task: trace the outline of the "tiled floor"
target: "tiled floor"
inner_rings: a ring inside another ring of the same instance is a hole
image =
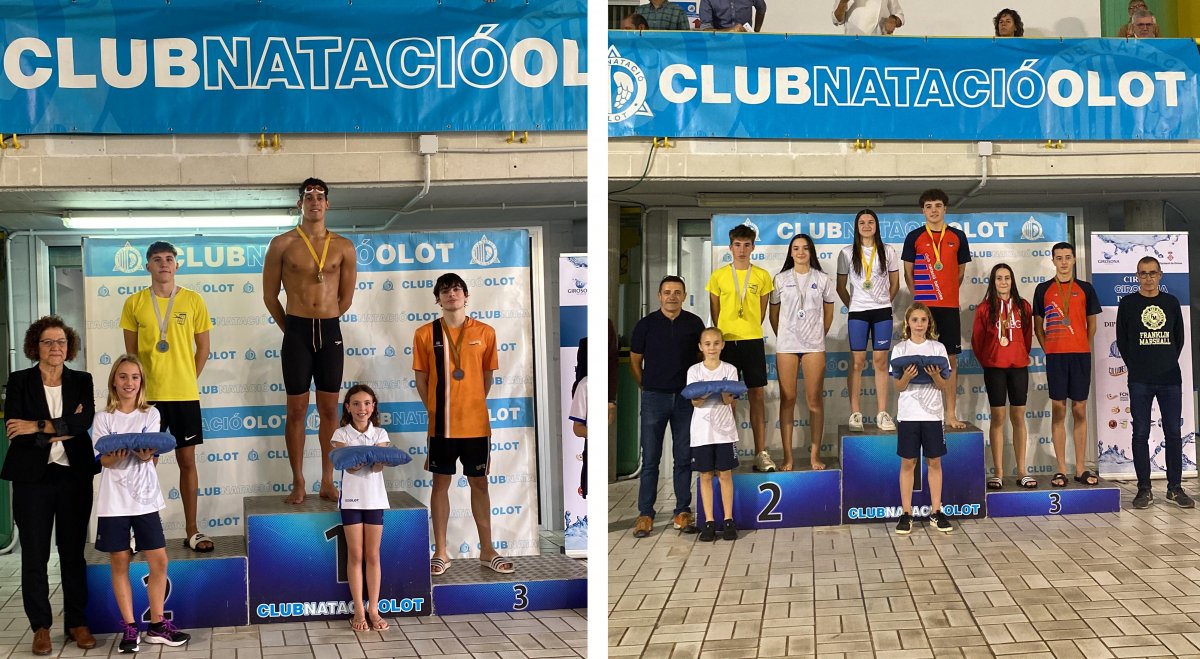
[[[1122,486],[1123,513],[1050,517],[967,520],[948,536],[920,524],[909,537],[896,536],[890,524],[743,532],[736,542],[701,543],[668,527],[673,498],[666,480],[660,486],[654,534],[642,540],[632,538],[637,483],[621,482],[610,488],[609,547],[609,652],[611,656],[682,657],[830,656],[927,657],[1055,656],[1070,657],[1200,656],[1200,510],[1182,510],[1165,501],[1163,481],[1155,481],[1155,505],[1139,512],[1127,508],[1134,492],[1129,485]],[[1198,483],[1185,480],[1184,487],[1194,493]]]
[[[118,655],[115,635],[99,635],[100,647],[86,652],[73,645],[64,646],[60,617],[52,631],[55,657],[101,656],[146,657],[170,656],[174,659],[240,659],[313,657],[319,659],[383,658],[390,657],[459,657],[502,658],[586,656],[587,636],[586,609],[411,618],[387,618],[392,628],[386,632],[353,632],[346,621],[272,624],[186,630],[194,636],[188,645],[174,649],[142,643],[138,655]],[[21,604],[19,555],[0,555],[0,657],[35,657],[30,651],[32,637]],[[53,604],[61,615],[61,600],[58,590],[57,557],[52,553],[50,574]],[[543,550],[550,550],[561,543],[561,534],[542,534]],[[111,593],[101,592],[93,596],[111,597]]]

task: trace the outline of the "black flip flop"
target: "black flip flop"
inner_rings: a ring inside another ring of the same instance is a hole
[[[1075,476],[1074,480],[1077,482],[1090,487],[1098,485],[1098,476],[1089,470],[1085,470],[1082,475]],[[1095,482],[1091,482],[1093,478]]]

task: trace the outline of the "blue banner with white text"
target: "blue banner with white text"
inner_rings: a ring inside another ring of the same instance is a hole
[[[1197,83],[1200,59],[1195,42],[1183,39],[1122,40],[1114,39],[922,39],[898,37],[859,37],[647,31],[614,31],[609,34],[610,89],[609,136],[653,136],[798,139],[995,140],[1179,140],[1200,138],[1200,93]]]
[[[377,133],[431,131],[585,130],[585,2],[581,0],[518,0],[384,3],[372,2],[168,2],[140,0],[65,3],[54,0],[1,0],[0,5],[0,47],[4,51],[0,77],[0,111],[5,132],[140,134],[191,133],[311,132]]]

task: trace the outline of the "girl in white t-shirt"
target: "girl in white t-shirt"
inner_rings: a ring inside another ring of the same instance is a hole
[[[938,531],[949,532],[954,529],[941,508],[942,473],[941,458],[947,451],[943,425],[944,421],[943,394],[948,385],[939,368],[929,364],[923,369],[932,379],[931,383],[913,383],[920,371],[915,364],[908,364],[900,373],[896,388],[899,393],[897,410],[898,444],[897,453],[901,459],[899,479],[902,512],[896,528],[896,534],[907,535],[912,529],[912,497],[917,461],[923,455],[927,464],[927,473],[931,504],[931,520]],[[918,302],[909,306],[905,313],[902,340],[893,347],[891,359],[893,363],[899,358],[912,356],[939,357],[948,362],[948,356],[944,344],[936,340],[939,336],[928,306]]]
[[[820,447],[823,435],[824,402],[822,392],[826,367],[825,354],[825,338],[832,323],[836,293],[833,280],[821,270],[812,238],[806,234],[797,234],[790,242],[782,269],[774,278],[774,287],[770,295],[770,321],[777,338],[776,355],[780,394],[779,425],[784,454],[781,471],[793,470],[792,441],[797,392],[797,375],[802,369],[809,417],[811,467],[816,470],[824,469],[825,465],[820,459]]]
[[[378,604],[381,579],[380,549],[384,511],[390,507],[382,471],[385,465],[377,463],[343,470],[341,476],[341,493],[339,504],[347,549],[347,575],[354,608],[351,626],[355,631],[386,630],[390,625],[379,615]],[[335,448],[347,446],[390,446],[388,433],[379,426],[376,394],[368,385],[358,384],[349,389],[344,400],[341,424],[332,437],[331,445]],[[366,564],[367,609],[363,608],[363,560]]]
[[[167,558],[164,533],[159,513],[165,506],[155,467],[154,449],[121,450],[97,456],[102,466],[96,507],[98,520],[95,548],[110,555],[112,589],[124,624],[119,652],[138,652],[140,631],[134,616],[129,567],[132,554],[130,544],[131,533],[148,563],[149,579],[147,591],[150,606],[151,624],[143,640],[150,643],[180,646],[187,642],[191,636],[176,629],[172,621],[163,617],[167,583]],[[107,408],[95,415],[91,432],[94,445],[105,436],[122,433],[160,432],[160,416],[158,410],[146,402],[143,371],[137,356],[124,354],[113,364],[108,381]]]
[[[724,518],[721,537],[726,540],[737,540],[737,531],[733,516],[733,487],[732,470],[738,466],[736,443],[738,438],[735,414],[736,399],[731,393],[723,392],[691,400],[694,407],[690,423],[690,439],[692,470],[700,473],[700,491],[702,507],[706,520],[704,528],[700,530],[699,541],[710,542],[716,539],[713,483],[715,474],[721,490]],[[736,367],[719,359],[725,344],[721,330],[710,326],[701,332],[699,347],[704,360],[690,367],[686,374],[686,384],[705,381],[738,380],[738,371]]]
[[[860,400],[862,374],[866,367],[866,351],[871,348],[877,401],[876,425],[882,432],[896,431],[895,423],[887,411],[889,395],[888,354],[893,334],[893,315],[892,304],[899,290],[899,273],[901,261],[893,247],[885,244],[881,237],[878,216],[871,209],[863,209],[855,218],[855,241],[841,250],[837,263],[837,293],[848,310],[847,333],[852,359],[847,381],[850,398],[851,415],[848,421],[851,431],[863,431],[863,418]]]

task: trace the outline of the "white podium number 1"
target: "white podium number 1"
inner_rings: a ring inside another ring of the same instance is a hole
[[[1059,514],[1061,511],[1061,494],[1054,492],[1049,493],[1050,500],[1050,504],[1049,514]]]
[[[770,497],[767,503],[760,512],[758,516],[758,522],[781,522],[783,519],[783,514],[774,511],[781,500],[781,489],[777,483],[771,482],[764,482],[759,485],[758,489],[760,493],[765,492],[770,492]]]

